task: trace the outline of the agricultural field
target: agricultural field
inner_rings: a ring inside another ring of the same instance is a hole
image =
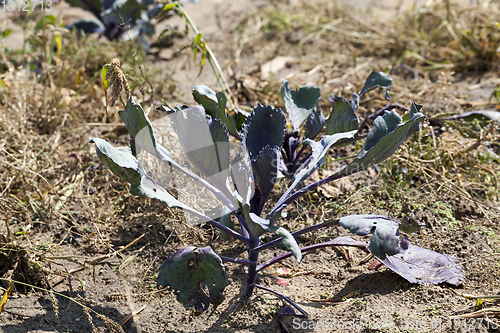
[[[83,332],[339,332],[494,332],[500,328],[500,9],[497,1],[479,0],[376,1],[372,0],[300,0],[278,1],[208,0],[159,3],[129,1],[111,8],[108,2],[78,0],[29,2],[25,12],[21,3],[5,0],[0,13],[0,333]],[[218,144],[200,146],[211,139]]]

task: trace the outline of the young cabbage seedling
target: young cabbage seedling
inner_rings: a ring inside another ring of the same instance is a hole
[[[401,222],[388,217],[375,215],[352,215],[326,221],[292,233],[279,225],[283,209],[298,198],[322,185],[368,168],[389,158],[407,138],[417,131],[424,118],[419,105],[412,103],[406,123],[394,109],[375,119],[373,127],[365,137],[358,135],[359,119],[356,114],[360,99],[366,92],[377,87],[389,88],[393,82],[385,73],[373,72],[358,95],[354,93],[351,101],[335,96],[329,116],[325,117],[317,105],[320,99],[321,88],[308,85],[296,91],[289,89],[287,80],[283,80],[281,94],[290,123],[281,109],[258,104],[243,122],[226,113],[226,101],[223,94],[214,92],[204,85],[193,88],[193,95],[201,106],[166,108],[168,119],[182,148],[182,154],[199,172],[194,172],[173,158],[164,146],[160,144],[151,123],[141,107],[130,98],[125,109],[119,113],[131,137],[130,147],[117,149],[102,139],[93,139],[100,159],[114,173],[131,184],[130,192],[135,195],[159,200],[171,207],[181,208],[187,213],[219,229],[224,237],[232,237],[246,244],[248,259],[237,259],[217,255],[211,248],[186,247],[176,252],[166,260],[159,270],[158,285],[175,290],[179,303],[193,303],[196,310],[205,311],[211,304],[218,305],[224,300],[223,291],[230,282],[222,262],[229,262],[247,266],[245,295],[250,297],[256,287],[279,296],[306,316],[306,312],[286,296],[256,283],[258,272],[272,264],[291,256],[300,263],[303,253],[328,246],[353,246],[365,248],[389,268],[412,283],[446,283],[457,284],[465,280],[454,258],[408,244],[408,238],[400,239],[399,230],[408,233],[418,231],[421,225],[411,219],[404,218]],[[203,212],[175,197],[147,174],[145,166],[150,158],[192,179],[212,193],[222,207],[217,217]],[[323,165],[330,148],[354,142],[366,138],[359,155],[328,177],[301,187],[305,180]],[[295,238],[308,232],[335,225],[339,225],[358,235],[372,234],[369,244],[346,237],[338,237],[323,243],[300,247]],[[288,190],[264,213],[266,204],[280,177],[288,177]],[[290,251],[260,264],[258,255],[267,248],[283,245]],[[261,236],[273,232],[277,238],[261,245]],[[231,216],[239,223],[240,231],[235,230]],[[231,151],[231,146],[238,150],[237,154]],[[229,141],[229,134],[235,138]],[[314,141],[322,133],[321,139]]]

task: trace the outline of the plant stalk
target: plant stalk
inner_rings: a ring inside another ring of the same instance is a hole
[[[309,192],[313,191],[318,187],[326,183],[331,182],[349,175],[355,172],[347,173],[341,173],[340,171],[335,173],[330,176],[304,187],[291,195],[290,196],[291,189],[287,190],[283,196],[279,200],[268,215],[272,215],[276,211],[283,208],[292,202]]]
[[[248,298],[252,296],[255,285],[257,274],[257,264],[259,255],[259,251],[254,250],[259,244],[260,239],[258,237],[254,238],[251,238],[248,253],[248,260],[255,263],[250,264],[248,269],[248,273],[245,294]]]
[[[328,222],[326,222],[307,227],[301,230],[292,233],[292,236],[296,237],[306,233],[330,226],[338,225],[340,220],[336,219],[335,220]],[[283,241],[283,237],[279,237],[279,238],[273,240],[267,243],[260,245],[254,250],[259,251],[259,252],[278,245]]]
[[[258,264],[257,263],[246,259],[237,259],[229,257],[227,257],[219,255],[219,256],[223,262],[229,262],[237,264],[249,266],[253,264],[254,265]]]
[[[357,247],[366,248],[367,244],[359,245],[333,244],[335,243],[327,242],[323,242],[325,243],[321,243],[308,246],[304,247],[300,249],[302,253],[318,249],[325,247],[334,246],[352,246]],[[293,255],[292,252],[288,252],[284,254],[283,254],[265,262],[261,264],[257,267],[257,272],[258,272],[267,267],[275,263],[280,261]]]
[[[233,237],[239,240],[248,245],[251,244],[252,240],[227,227],[216,221],[188,206],[183,206],[182,209],[187,212],[203,220],[206,220],[206,224],[207,223],[215,227]]]

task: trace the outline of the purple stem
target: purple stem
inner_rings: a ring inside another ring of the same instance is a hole
[[[312,154],[312,152],[308,152],[299,162],[300,165],[304,164],[307,160],[311,158]],[[295,163],[294,168],[298,165],[296,164]]]
[[[285,164],[289,163],[289,158],[287,153],[285,149],[282,148],[281,151],[281,155],[284,162],[285,160]]]
[[[311,159],[312,153],[308,153],[302,160],[299,164],[295,164],[292,171],[294,173],[292,174],[297,174],[299,172],[308,165]]]
[[[321,243],[308,246],[304,247],[300,249],[302,253],[330,246],[352,246],[365,248],[366,246],[367,245],[360,246],[362,245],[356,245],[338,244],[334,244],[330,242],[323,242],[325,243]],[[267,267],[273,264],[291,256],[292,256],[292,252],[288,252],[284,254],[283,254],[263,263],[258,266],[257,267],[257,272],[258,272]]]
[[[301,230],[292,233],[292,236],[296,237],[309,232],[330,226],[337,225],[338,225],[339,221],[340,220],[334,220],[334,221],[322,223],[307,227]],[[282,242],[283,238],[281,237],[261,245],[255,248],[255,250],[260,252],[264,250],[278,245]]]
[[[342,170],[327,177],[309,185],[302,188],[291,195],[289,195],[288,191],[279,199],[278,203],[274,206],[269,215],[271,215],[276,211],[283,208],[292,202],[309,192],[313,191],[318,187],[326,183],[342,178],[351,174],[352,173],[342,174],[341,172]]]
[[[296,164],[296,163],[299,159],[304,151],[308,145],[304,144],[303,144],[300,150],[296,155],[294,159],[294,163]]]
[[[249,239],[250,238],[249,229],[247,224],[245,220],[244,219],[244,218],[241,214],[237,216],[238,218],[238,220],[241,226],[242,232],[243,230],[243,235]]]
[[[294,307],[300,312],[301,312],[303,316],[308,317],[308,313],[301,309],[297,304],[287,297],[278,292],[258,284],[254,284],[254,287],[264,290],[273,294],[281,298],[286,301]]]
[[[223,262],[229,262],[238,264],[248,266],[256,264],[256,262],[245,259],[237,259],[229,257],[221,256],[219,255]]]
[[[206,224],[207,223],[215,227],[233,237],[241,241],[246,244],[250,244],[250,239],[242,235],[212,219],[201,213],[187,206],[183,206],[182,208],[183,210],[192,214],[203,220],[206,220]]]
[[[248,274],[246,283],[246,287],[245,294],[247,297],[251,297],[253,292],[257,276],[257,265],[259,254],[259,252],[254,250],[259,244],[259,237],[249,239],[251,240],[248,246],[248,260],[254,262],[254,264],[250,264],[248,270]]]

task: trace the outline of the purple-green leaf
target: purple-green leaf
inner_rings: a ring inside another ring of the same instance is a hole
[[[233,230],[234,230],[234,226],[235,226],[233,221],[231,218],[232,213],[230,209],[226,206],[224,206],[220,214],[219,223]],[[221,239],[225,240],[229,240],[230,236],[225,232],[221,231],[220,232]]]
[[[96,151],[99,158],[115,175],[132,184],[139,184],[141,180],[141,176],[143,172],[140,167],[138,160],[133,156],[129,148],[121,149],[117,149],[103,139],[95,138],[89,142],[96,144]]]
[[[131,146],[132,152],[136,157],[139,153],[138,147],[144,149],[154,156],[158,156],[157,145],[152,126],[150,121],[139,104],[136,104],[132,96],[130,97],[124,110],[119,111],[119,114],[125,126],[131,137]]]
[[[364,170],[373,165],[383,161],[392,155],[407,138],[419,129],[420,123],[424,120],[424,115],[419,112],[422,106],[412,103],[410,110],[409,120],[402,124],[402,119],[395,110],[386,113],[384,116],[376,118],[372,129],[368,134],[364,145],[360,153],[352,162],[335,173],[332,177],[341,177],[349,175],[359,171]]]
[[[302,258],[302,253],[300,248],[297,242],[291,233],[287,230],[282,227],[278,227],[276,228],[275,233],[279,236],[283,238],[282,242],[285,247],[291,251],[293,255],[297,262],[298,263],[300,263]]]
[[[211,116],[212,118],[216,118],[217,111],[218,107],[218,99],[216,93],[210,88],[204,85],[199,85],[192,88],[192,93],[194,98],[199,104],[203,106],[207,114]]]
[[[360,97],[366,93],[367,92],[378,87],[389,88],[392,86],[393,80],[388,76],[390,75],[383,73],[385,72],[372,72],[368,77],[365,82],[364,86],[359,94]]]
[[[132,184],[130,188],[130,193],[137,196],[148,198],[156,199],[166,204],[172,208],[177,207],[190,209],[188,210],[193,211],[193,209],[187,206],[176,199],[169,193],[160,185],[156,183],[153,179],[146,175],[142,175],[141,179],[139,184]]]
[[[307,85],[303,86],[297,90],[291,90],[288,85],[288,81],[282,78],[283,84],[281,90],[281,97],[284,102],[286,110],[292,124],[293,130],[297,130],[303,122],[313,111],[321,99],[321,88],[311,85]]]
[[[339,220],[340,225],[355,234],[364,236],[372,233],[373,235],[369,244],[370,251],[377,257],[381,259],[385,259],[386,255],[393,255],[404,251],[404,248],[400,247],[399,242],[399,222],[384,216],[372,215],[353,215],[349,216],[343,217]]]
[[[384,259],[379,259],[379,261],[391,270],[411,283],[419,283],[432,284],[447,283],[457,285],[461,282],[466,282],[461,268],[457,263],[456,259],[448,255],[438,253],[434,251],[407,244],[406,249],[403,253],[398,253],[392,256],[388,256]],[[328,243],[334,245],[366,247],[369,252],[368,244],[355,240],[348,236],[342,236],[334,239]]]
[[[302,142],[310,145],[312,149],[312,154],[308,164],[299,171],[296,175],[293,182],[282,196],[281,200],[287,198],[292,191],[296,188],[305,180],[325,163],[326,159],[325,157],[330,147],[340,140],[345,139],[350,139],[355,135],[357,131],[353,131],[344,133],[339,133],[332,135],[326,135],[318,142],[307,139]]]
[[[447,283],[455,285],[465,282],[465,278],[460,267],[457,263],[456,259],[448,255],[438,253],[434,251],[416,246],[410,244],[407,250],[403,253],[399,253],[393,256],[389,256],[380,260],[384,265],[411,283],[418,283],[431,284],[435,285],[441,283]]]
[[[221,259],[209,246],[204,248],[186,247],[169,256],[160,268],[157,282],[158,286],[168,287],[176,293],[178,301],[184,304],[190,302],[194,302],[194,306],[197,311],[203,311],[207,310],[210,304],[219,305],[224,299],[223,291],[230,283]]]
[[[215,93],[213,90],[208,87],[203,85],[199,85],[192,88],[192,93],[194,98],[199,104],[203,106],[207,114],[211,116],[214,119],[219,119],[226,127],[228,132],[234,136],[239,138],[235,120],[233,117],[227,115],[226,110],[227,99],[225,94],[222,92]]]
[[[305,125],[305,137],[312,140],[313,139],[318,135],[325,124],[326,120],[326,119],[323,114],[319,105],[315,111],[314,111],[307,117]]]
[[[266,146],[255,159],[251,162],[261,196],[261,203],[259,207],[259,213],[263,207],[263,206],[277,182],[280,162],[280,151],[279,147],[273,148]]]
[[[326,121],[326,134],[329,135],[356,130],[358,129],[359,123],[359,117],[355,114],[356,110],[348,101],[341,97],[340,97],[333,100],[333,106],[329,117]]]
[[[368,169],[369,167],[386,159],[392,155],[407,138],[419,129],[420,124],[424,119],[424,115],[419,112],[421,106],[412,103],[410,110],[409,120],[403,123],[401,117],[394,111],[386,113],[383,117],[378,117],[374,126],[368,135],[363,148],[358,156],[350,163],[328,177],[307,186],[294,193],[289,188],[273,208],[270,214],[274,220],[277,213],[289,204],[301,196],[315,189],[321,185],[355,173],[359,171]],[[295,177],[297,179],[300,173]]]
[[[255,159],[266,146],[268,146],[273,149],[278,147],[281,148],[285,131],[286,123],[285,117],[281,109],[274,109],[270,106],[265,106],[258,104],[254,109],[250,116],[246,119],[242,133],[242,139],[249,153],[251,160]]]

